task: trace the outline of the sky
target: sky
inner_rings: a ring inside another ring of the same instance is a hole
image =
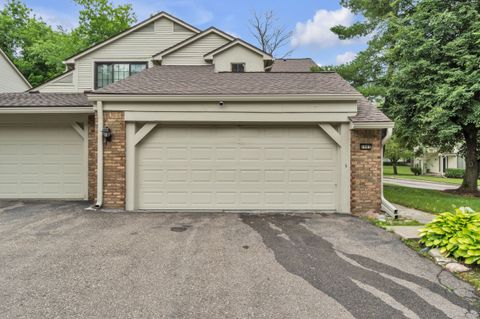
[[[132,3],[139,22],[160,11],[165,11],[201,29],[214,26],[255,45],[258,45],[249,30],[249,20],[254,12],[262,13],[268,10],[273,10],[278,20],[277,24],[293,32],[293,36],[286,47],[280,52],[279,56],[293,50],[288,57],[293,58],[311,57],[319,65],[335,65],[351,61],[357,53],[366,47],[366,39],[341,40],[329,30],[334,25],[350,25],[361,18],[353,14],[347,9],[341,7],[338,0],[239,0],[235,1],[227,0],[120,0],[110,0],[116,4]],[[61,25],[68,29],[75,27],[78,20],[78,8],[73,0],[23,0],[28,7],[32,8],[35,14],[53,26]],[[7,1],[0,0],[0,8]]]

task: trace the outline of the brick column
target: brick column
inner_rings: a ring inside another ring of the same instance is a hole
[[[97,130],[97,126],[96,115],[90,115],[88,118],[88,199],[91,201],[96,201],[97,185]]]
[[[381,143],[382,137],[382,130],[351,130],[351,209],[353,214],[362,215],[371,212],[379,212],[381,208],[381,157],[382,147]],[[361,150],[359,145],[363,143],[372,144],[372,150]]]
[[[124,112],[104,112],[104,125],[110,128],[112,133],[112,141],[104,145],[104,194],[103,207],[108,208],[125,209],[126,172],[126,134],[125,127]]]

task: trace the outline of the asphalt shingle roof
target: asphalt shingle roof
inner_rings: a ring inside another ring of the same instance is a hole
[[[322,73],[301,72],[293,73],[215,73],[212,66],[157,66],[94,92],[101,94],[129,94],[162,95],[209,95],[274,94],[360,94],[337,74],[328,72]],[[0,107],[89,107],[93,105],[84,93],[1,93],[0,98]],[[359,96],[358,105],[358,114],[350,119],[354,122],[392,122],[377,107],[365,98]]]
[[[273,64],[270,72],[310,72],[312,67],[318,66],[312,59],[308,58],[303,59],[281,59],[275,60]]]
[[[289,73],[259,72],[231,73],[214,73],[214,66],[155,66],[138,74],[95,91],[96,94],[162,95],[240,95],[275,94],[359,94],[351,85],[337,74],[332,72],[316,73],[309,72]]]
[[[86,95],[81,93],[2,93],[0,96],[0,108],[3,107],[87,107],[92,106],[92,102],[88,101]]]
[[[374,104],[364,97],[361,97],[357,102],[357,115],[351,118],[352,122],[392,122],[382,111],[377,108]]]

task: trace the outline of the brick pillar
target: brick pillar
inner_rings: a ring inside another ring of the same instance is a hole
[[[382,147],[381,143],[382,137],[382,130],[351,130],[351,209],[353,214],[362,215],[372,211],[379,212],[381,208],[381,157]],[[372,150],[361,150],[359,145],[363,143],[372,144]]]
[[[90,115],[88,118],[88,146],[89,144],[88,151],[88,197],[90,201],[96,201],[97,183],[97,138],[96,131],[97,133],[96,125],[97,127],[96,115]]]
[[[103,207],[108,208],[125,209],[126,175],[126,134],[125,127],[124,112],[104,112],[104,125],[110,128],[112,133],[112,141],[104,145],[104,194]]]

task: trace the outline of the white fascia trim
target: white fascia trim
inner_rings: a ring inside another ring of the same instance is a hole
[[[30,90],[31,91],[36,90],[40,90],[45,86],[52,84],[53,84],[57,81],[62,79],[71,74],[75,71],[74,70],[70,70],[63,74],[54,78],[53,79],[38,86]],[[64,84],[66,83],[61,83]],[[72,83],[73,85],[73,82]]]
[[[94,112],[92,107],[0,107],[0,114],[40,114],[38,113],[47,114],[60,114],[64,113],[73,114],[90,114]]]
[[[30,90],[32,87],[32,86],[24,76],[15,65],[8,57],[3,51],[3,50],[0,49],[0,53],[4,58],[7,62],[14,70],[20,77],[25,83],[28,87]]]
[[[350,126],[352,130],[353,129],[387,129],[394,128],[395,124],[394,122],[356,122],[358,123],[351,122]]]
[[[187,24],[176,18],[162,11],[161,13],[150,18],[140,23],[128,30],[117,35],[106,41],[94,46],[87,50],[63,62],[65,64],[71,64],[75,63],[75,60],[82,57],[115,41],[143,27],[161,18],[165,18],[180,25],[185,28],[195,33],[200,33],[200,31]]]
[[[238,39],[236,39],[230,43],[211,52],[206,54],[204,57],[205,60],[213,60],[214,56],[218,54],[227,50],[236,45],[240,45],[247,49],[248,49],[262,56],[264,60],[271,60],[274,58],[270,55],[268,55],[253,46]]]
[[[357,101],[361,95],[357,94],[304,94],[298,95],[294,94],[280,95],[136,95],[92,94],[87,95],[89,101],[124,102],[147,102],[151,101],[166,102],[195,101],[193,102],[214,101],[295,101]]]
[[[216,29],[213,28],[193,36],[189,39],[183,42],[177,44],[159,53],[155,54],[152,58],[157,61],[161,61],[163,57],[180,49],[191,44],[192,43],[212,33],[214,33],[230,41],[234,39],[233,37],[225,33],[223,33]]]

